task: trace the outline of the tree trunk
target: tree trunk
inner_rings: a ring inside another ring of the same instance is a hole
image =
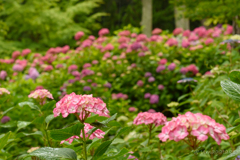
[[[178,28],[183,28],[185,30],[189,30],[190,28],[189,19],[187,18],[185,18],[184,14],[185,10],[185,6],[175,6],[174,13],[175,11],[175,27]]]
[[[152,28],[152,0],[142,0],[142,17],[141,26],[143,26],[143,33],[147,35],[149,37],[151,36]]]
[[[238,20],[239,22],[239,16],[235,16],[233,19],[233,24],[232,22],[233,30],[233,34],[240,34],[240,29],[237,23]]]

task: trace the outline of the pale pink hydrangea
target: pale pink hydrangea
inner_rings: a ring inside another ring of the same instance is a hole
[[[94,127],[87,123],[84,123],[84,127],[85,137],[87,138],[89,136],[89,139],[99,138],[100,139],[104,138],[105,132],[101,131],[103,130],[98,129],[91,134],[90,136],[86,133],[88,132]],[[75,138],[78,139],[81,137],[82,138],[83,138],[82,131],[81,132],[80,137],[78,136],[73,136],[65,140],[61,141],[60,145],[61,144],[64,143],[66,141],[70,143],[71,144]]]
[[[162,31],[163,30],[159,28],[155,28],[152,32],[153,35],[157,35],[161,33]]]
[[[208,116],[200,113],[196,113],[196,114],[189,112],[187,112],[187,113],[183,115],[178,114],[180,115],[177,117],[173,117],[171,121],[167,122],[165,126],[162,128],[162,132],[158,135],[159,139],[164,142],[169,139],[170,140],[178,141],[183,140],[191,146],[191,147],[196,148],[201,141],[203,141],[207,140],[210,135],[215,141],[216,141],[219,146],[220,144],[222,139],[227,140],[230,138],[226,132],[226,128],[223,125],[216,122],[215,120]]]
[[[147,112],[141,112],[141,114],[140,112],[134,120],[133,124],[138,125],[144,124],[148,125],[151,124],[155,124],[155,126],[164,125],[167,121],[167,119],[162,113],[158,112],[153,113]]]
[[[56,103],[56,108],[53,109],[54,117],[56,117],[60,115],[60,112],[65,119],[69,114],[75,114],[75,115],[79,113],[80,114],[80,118],[83,122],[90,114],[90,113],[99,114],[97,115],[109,117],[109,112],[107,108],[105,103],[100,99],[98,98],[92,97],[92,95],[76,95],[73,91],[73,93],[64,96],[61,100]]]
[[[47,98],[54,99],[52,95],[48,90],[44,89],[38,89],[34,91],[28,95],[29,98],[33,98],[39,100],[41,105],[43,105],[45,103],[46,99]]]
[[[10,94],[10,93],[7,89],[3,88],[0,88],[0,95],[4,94],[5,93]]]

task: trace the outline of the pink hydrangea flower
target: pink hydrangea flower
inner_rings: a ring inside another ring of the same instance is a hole
[[[5,80],[7,76],[7,72],[3,70],[0,72],[0,79]]]
[[[39,100],[41,105],[43,105],[45,103],[46,99],[47,98],[54,99],[52,95],[48,90],[44,89],[38,89],[34,91],[28,95],[29,98],[33,98]]]
[[[109,112],[107,108],[105,103],[100,99],[98,98],[92,97],[92,95],[76,95],[73,91],[73,93],[64,96],[61,100],[56,103],[56,108],[53,109],[54,117],[56,117],[60,115],[60,112],[65,119],[69,114],[73,114],[77,115],[78,114],[82,115],[83,114],[87,116],[81,117],[81,120],[84,121],[90,114],[91,113],[97,114],[101,116],[104,116],[109,117]]]
[[[189,30],[185,30],[183,33],[184,38],[185,37],[189,37],[191,33],[191,31]]]
[[[3,95],[5,93],[10,94],[10,93],[7,89],[3,88],[0,88],[0,95]]]
[[[102,28],[98,33],[99,36],[103,36],[107,34],[109,34],[109,30],[106,28]]]
[[[14,51],[12,54],[12,58],[15,59],[17,59],[21,54],[21,52],[19,51]]]
[[[157,35],[161,33],[162,31],[163,30],[159,28],[155,28],[152,32],[153,35]]]
[[[133,124],[137,125],[146,124],[144,125],[154,124],[155,126],[164,125],[166,123],[167,119],[162,113],[158,112],[153,113],[147,112],[141,112],[141,114],[140,112],[134,120]]]
[[[171,121],[166,122],[166,125],[162,128],[162,132],[158,135],[159,139],[164,142],[169,139],[170,140],[178,141],[183,140],[187,143],[193,148],[196,149],[196,148],[201,141],[203,141],[207,140],[209,136],[213,138],[217,143],[219,146],[220,144],[222,139],[227,140],[230,138],[226,132],[226,128],[223,125],[216,122],[215,121],[215,120],[208,116],[200,113],[196,113],[196,114],[189,112],[188,112],[183,115],[178,114],[180,115],[177,117],[173,117]]]
[[[186,48],[190,46],[190,42],[186,39],[183,39],[182,42],[182,47],[185,48]]]
[[[199,71],[196,65],[194,64],[190,64],[190,65],[186,67],[186,69],[188,72],[192,72],[195,76]]]
[[[81,39],[82,36],[84,36],[84,32],[80,31],[76,33],[74,38],[76,39],[74,40],[77,40]]]
[[[178,45],[178,41],[174,38],[170,38],[170,40],[169,38],[165,44],[169,46],[177,46]]]
[[[22,52],[22,56],[25,56],[29,54],[30,52],[31,54],[31,50],[29,49],[24,49]]]
[[[88,132],[94,127],[87,123],[84,123],[84,129],[85,137],[88,137],[89,136],[89,139],[99,138],[100,139],[104,138],[105,132],[101,131],[103,130],[98,129],[91,134],[90,136],[86,133]],[[60,145],[61,144],[65,142],[65,141],[69,142],[70,145],[72,143],[74,139],[79,139],[80,137],[83,138],[82,131],[81,132],[80,136],[73,136],[65,140],[61,141]]]
[[[177,28],[175,29],[174,29],[173,33],[175,36],[182,33],[184,30],[181,28]]]
[[[209,38],[204,42],[206,46],[207,45],[208,45],[214,42],[214,39],[210,38]]]

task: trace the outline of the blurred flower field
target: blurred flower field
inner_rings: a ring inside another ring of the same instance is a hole
[[[232,35],[233,27],[228,24],[207,29],[203,27],[196,28],[192,31],[177,28],[171,33],[157,28],[153,30],[151,38],[141,34],[135,33],[133,29],[117,31],[115,36],[109,36],[108,28],[102,28],[98,33],[99,37],[89,36],[81,31],[73,35],[78,47],[71,49],[68,45],[51,48],[44,53],[35,53],[28,49],[13,52],[11,57],[0,59],[0,107],[1,118],[0,131],[0,159],[94,159],[114,159],[118,160],[129,159],[149,160],[154,159],[226,159],[235,158],[240,154],[239,147],[239,106],[240,94],[239,52],[240,35]]]

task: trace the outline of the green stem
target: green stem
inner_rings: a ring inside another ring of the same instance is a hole
[[[152,124],[150,124],[149,131],[149,136],[148,143],[148,147],[150,144],[151,135],[152,129]]]
[[[87,160],[87,156],[86,145],[86,138],[85,137],[84,126],[82,130],[83,140],[83,151],[84,159]]]
[[[50,146],[51,148],[51,146],[48,135],[47,130],[48,129],[44,129],[44,131],[45,131],[48,144],[48,146]]]

